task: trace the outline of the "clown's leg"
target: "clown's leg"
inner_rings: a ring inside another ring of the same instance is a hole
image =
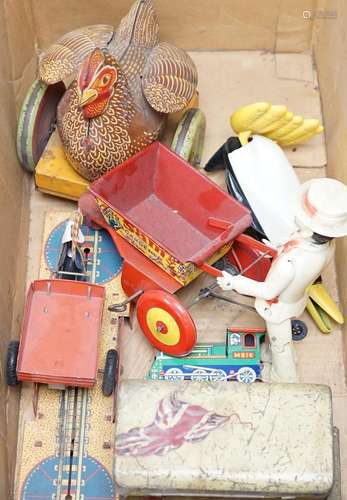
[[[261,361],[264,363],[271,363],[272,357],[272,355],[269,341],[266,338],[264,342],[263,341],[260,348],[261,350]]]
[[[291,320],[287,320],[279,324],[267,322],[266,324],[272,358],[272,365],[265,365],[261,376],[263,381],[270,382],[297,382],[298,380],[295,351],[293,346],[292,337]]]

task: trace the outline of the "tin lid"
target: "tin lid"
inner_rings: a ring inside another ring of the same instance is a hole
[[[129,380],[121,383],[118,400],[117,431],[115,447],[115,473],[116,483],[129,494],[144,492],[204,492],[209,494],[258,493],[289,495],[327,494],[333,485],[333,441],[331,395],[328,386],[300,384],[257,384],[192,382],[142,381]]]

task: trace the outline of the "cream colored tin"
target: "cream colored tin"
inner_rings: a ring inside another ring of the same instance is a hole
[[[155,494],[176,495],[235,496],[251,494],[256,497],[283,498],[311,497],[326,498],[333,487],[334,475],[332,412],[330,388],[322,385],[294,384],[269,384],[255,383],[251,385],[236,383],[145,381],[128,380],[121,383],[118,402],[117,427],[115,446],[115,479],[121,493],[125,495]]]

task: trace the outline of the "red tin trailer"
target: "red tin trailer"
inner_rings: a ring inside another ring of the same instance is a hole
[[[122,287],[129,297],[127,303],[137,300],[137,316],[141,327],[148,340],[158,349],[170,355],[186,355],[196,343],[196,328],[188,311],[173,294],[203,272],[218,276],[222,273],[212,265],[229,251],[234,241],[251,224],[251,216],[248,210],[215,184],[162,144],[157,141],[90,185],[89,192],[80,199],[80,207],[86,218],[108,230],[124,260],[122,275]],[[118,312],[124,304],[114,306]],[[267,248],[259,242],[260,251]],[[249,238],[253,246],[259,243]]]
[[[19,347],[17,366],[17,377],[19,381],[24,381],[69,386],[92,387],[96,382],[99,345],[105,290],[102,286],[85,282],[55,279],[33,281],[29,288],[26,303]]]
[[[82,222],[81,212],[76,211],[67,223],[57,264],[51,278],[36,280],[31,283],[28,290],[21,330],[20,340],[13,340],[9,343],[6,360],[6,381],[9,386],[14,386],[22,381],[34,383],[33,405],[36,416],[39,384],[43,383],[55,388],[81,387],[86,389],[95,386],[99,372],[103,373],[101,390],[104,396],[110,396],[116,387],[118,376],[118,355],[115,349],[109,349],[106,354],[103,370],[99,370],[99,350],[101,338],[102,320],[105,301],[105,287],[90,282],[86,268],[87,252],[82,252],[79,239],[79,229]],[[71,240],[67,231],[69,227],[71,231]]]

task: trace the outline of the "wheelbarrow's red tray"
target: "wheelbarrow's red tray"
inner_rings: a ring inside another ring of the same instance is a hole
[[[250,225],[251,219],[249,211],[216,185],[161,143],[155,142],[93,183],[89,188],[95,197],[106,221],[124,238],[182,284],[187,284],[201,272],[198,268],[206,262],[212,264],[228,251],[232,240]]]
[[[60,384],[72,386],[91,387],[96,383],[99,340],[105,292],[104,287],[84,282],[65,280],[37,280],[32,283],[29,289],[26,302],[20,342],[17,370],[17,376],[19,380],[52,384]]]

